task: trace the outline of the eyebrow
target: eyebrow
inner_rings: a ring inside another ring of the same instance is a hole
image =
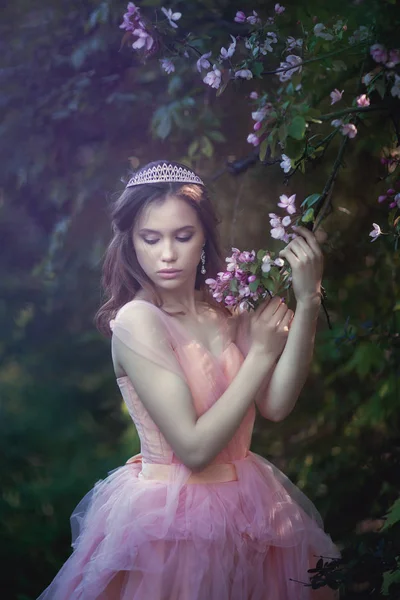
[[[147,228],[143,228],[139,230],[140,235],[141,234],[146,233],[160,234],[161,232]],[[176,233],[182,230],[186,229],[190,229],[195,230],[195,227],[192,225],[186,225],[184,226],[179,228],[173,231]]]

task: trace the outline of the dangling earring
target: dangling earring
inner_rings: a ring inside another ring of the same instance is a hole
[[[203,274],[203,276],[206,272],[205,263],[205,252],[203,247],[201,254],[201,261],[202,265],[201,270],[201,274]]]

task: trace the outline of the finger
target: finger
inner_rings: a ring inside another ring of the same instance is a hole
[[[302,257],[306,257],[312,259],[315,255],[313,250],[303,238],[298,237],[290,243],[292,249],[299,259]]]
[[[281,320],[288,311],[287,305],[282,301],[276,309],[272,314],[273,317]]]
[[[255,315],[258,317],[273,300],[269,297],[265,299],[264,299],[262,303],[255,309],[254,314]]]
[[[300,226],[294,226],[293,224],[292,228],[295,232],[297,234],[305,238],[312,249],[319,254],[322,254],[322,252],[318,242],[315,237],[315,234],[310,231],[304,227]]]
[[[284,316],[280,324],[280,328],[284,331],[289,331],[294,315],[293,311],[289,310],[288,310],[286,314]]]
[[[291,246],[287,246],[285,249],[279,252],[279,256],[286,258],[292,268],[297,267],[300,262],[299,258],[297,257],[291,249]]]

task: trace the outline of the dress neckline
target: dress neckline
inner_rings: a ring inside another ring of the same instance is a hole
[[[178,326],[185,334],[187,341],[186,345],[193,343],[193,342],[197,344],[209,355],[211,359],[217,363],[221,363],[227,350],[233,345],[238,349],[239,349],[235,342],[232,340],[224,347],[219,356],[215,356],[202,342],[196,339],[190,338],[185,328],[180,322],[174,321],[174,324]],[[138,299],[134,299],[129,302],[140,302],[152,305],[156,309],[161,311],[165,316],[172,318],[172,316],[165,313],[157,306],[145,300]],[[129,379],[128,375],[124,375],[116,378],[117,382],[124,379]],[[221,332],[223,325],[218,324],[218,328]]]

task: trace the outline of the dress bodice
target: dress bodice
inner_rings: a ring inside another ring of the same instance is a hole
[[[236,375],[242,364],[244,357],[237,344],[226,336],[227,329],[225,327],[221,333],[224,337],[224,348],[220,357],[215,357],[200,343],[188,338],[184,341],[175,339],[173,345],[175,355],[185,375],[187,383],[191,393],[196,414],[200,417],[206,411],[220,398]],[[159,429],[150,416],[135,390],[134,386],[127,375],[116,379],[129,413],[135,425],[140,440],[141,454],[145,461],[162,464],[176,464],[182,462],[175,455],[172,449]],[[214,459],[212,463],[224,463],[240,459],[246,456],[249,450],[256,413],[254,403],[249,408],[241,424],[228,444]]]

